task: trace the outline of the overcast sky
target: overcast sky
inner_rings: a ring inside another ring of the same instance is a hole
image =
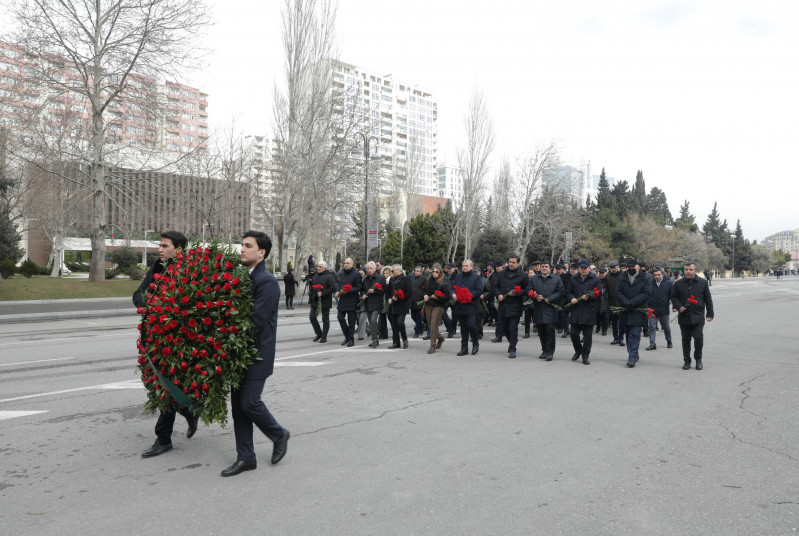
[[[721,214],[733,229],[739,217],[747,238],[761,240],[770,233],[799,227],[799,177],[794,156],[799,150],[799,2],[783,1],[546,1],[479,2],[470,0],[340,0],[336,25],[339,59],[420,85],[434,94],[438,102],[438,160],[455,163],[456,148],[464,142],[463,118],[470,94],[477,88],[485,94],[497,135],[495,162],[507,154],[512,160],[541,141],[559,140],[566,162],[577,166],[590,159],[595,174],[604,166],[609,176],[633,182],[638,169],[642,169],[648,189],[656,185],[665,191],[674,217],[685,198],[701,227],[716,200]],[[271,106],[274,83],[282,83],[281,0],[210,0],[215,23],[205,44],[213,51],[206,69],[183,80],[208,92],[211,126],[226,125],[233,119],[246,134],[270,134],[272,121]]]
[[[541,140],[559,139],[566,161],[577,165],[589,159],[597,175],[604,166],[609,176],[633,182],[637,170],[642,168],[648,189],[656,185],[665,191],[674,217],[686,198],[700,226],[716,202],[732,228],[740,217],[746,237],[759,240],[776,231],[799,228],[799,179],[795,159],[799,138],[799,3],[727,1],[613,2],[578,1],[558,2],[532,0],[499,2],[408,0],[389,2],[369,0],[340,0],[337,20],[338,58],[426,88],[438,98],[439,160],[455,161],[455,150],[464,140],[463,117],[470,94],[476,88],[484,91],[497,133],[496,159],[506,154],[513,159]],[[213,0],[215,24],[207,42],[215,52],[206,71],[192,80],[210,93],[210,118],[215,125],[235,120],[248,133],[268,133],[271,128],[271,97],[274,84],[282,81],[280,1]]]

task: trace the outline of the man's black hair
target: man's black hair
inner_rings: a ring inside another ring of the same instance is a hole
[[[177,231],[164,231],[160,233],[160,237],[169,239],[177,250],[179,248],[185,249],[187,245],[188,241],[187,237],[183,234]]]
[[[272,244],[271,240],[265,233],[258,231],[253,230],[249,230],[243,234],[243,238],[251,237],[255,238],[257,245],[259,250],[263,249],[265,252],[264,258],[268,257],[270,253],[272,248]]]

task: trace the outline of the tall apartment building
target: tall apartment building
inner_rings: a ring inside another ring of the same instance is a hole
[[[462,169],[443,163],[437,166],[437,185],[434,195],[439,197],[451,199],[454,209],[458,206],[462,199],[463,195],[463,178]]]
[[[332,61],[332,82],[334,91],[340,91],[347,100],[349,110],[354,110],[360,118],[360,131],[374,138],[371,152],[380,158],[380,195],[389,195],[397,185],[402,185],[409,194],[438,195],[438,180],[436,170],[437,132],[437,102],[432,94],[419,86],[395,79],[392,74],[383,74],[339,61]]]
[[[205,151],[208,133],[208,95],[195,88],[174,82],[158,82],[132,73],[128,78],[128,87],[109,107],[105,116],[108,141],[113,145],[180,152]],[[49,83],[38,78],[37,67],[44,61],[27,53],[22,49],[0,41],[0,126],[23,133],[27,130],[44,127],[50,135],[85,139],[91,128],[91,110],[88,99],[77,90],[82,84],[80,73],[68,59],[48,58],[46,62],[55,82]]]
[[[799,252],[799,228],[792,230],[788,230],[776,233],[766,237],[761,244],[775,251],[780,250],[786,253]]]

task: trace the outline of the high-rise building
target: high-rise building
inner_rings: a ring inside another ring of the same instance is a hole
[[[799,252],[799,228],[792,230],[788,230],[776,233],[766,237],[761,244],[775,251],[780,250],[786,253]]]
[[[373,138],[372,153],[380,158],[379,182],[381,195],[390,195],[398,186],[407,192],[426,195],[438,195],[438,181],[436,170],[437,130],[437,102],[432,94],[419,86],[395,79],[392,74],[383,74],[339,61],[332,61],[332,79],[333,89],[341,92],[347,100],[348,110],[356,112],[360,123],[358,129],[364,134]]]
[[[443,163],[437,166],[437,186],[435,195],[439,197],[451,199],[454,208],[458,206],[463,196],[463,178],[462,169]]]
[[[0,41],[0,126],[23,133],[43,127],[48,135],[88,139],[91,129],[91,108],[88,99],[79,89],[83,83],[80,71],[67,59],[47,58],[49,82],[37,77],[41,61],[20,48]],[[131,73],[127,79],[127,88],[111,104],[105,114],[106,141],[114,145],[138,148],[182,152],[205,151],[208,134],[208,95],[195,88],[174,82],[159,82]]]

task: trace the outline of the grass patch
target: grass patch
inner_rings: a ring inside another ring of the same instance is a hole
[[[46,276],[27,278],[17,276],[13,278],[0,281],[0,301],[39,300],[89,298],[124,297],[130,298],[141,282],[128,279],[115,279],[97,283],[89,283],[86,279],[58,278],[53,278]]]

